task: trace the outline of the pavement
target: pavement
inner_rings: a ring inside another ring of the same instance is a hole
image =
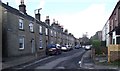
[[[120,70],[120,68],[117,67],[119,66],[115,66],[103,65],[99,65],[95,63],[91,56],[91,52],[93,51],[89,50],[88,51],[87,50],[85,54],[84,52],[84,56],[83,54],[81,61],[79,61],[80,67],[83,69],[118,69]],[[35,56],[25,56],[23,57],[17,58],[17,57],[13,59],[15,60],[12,60],[12,58],[8,60],[10,61],[4,62],[2,64],[2,69],[3,69],[15,66],[26,63],[30,63],[29,62],[41,59],[43,58],[37,58],[36,60]],[[105,58],[96,58],[94,59],[104,61],[107,59]],[[76,54],[74,55],[76,55],[80,54],[78,53]],[[62,59],[58,60],[56,60],[62,62],[60,60]],[[44,58],[46,57],[44,56],[43,56]],[[56,63],[58,64],[60,62]],[[65,59],[64,57],[63,60]],[[49,66],[48,64],[47,66]],[[54,64],[54,61],[53,62]]]
[[[30,55],[30,56],[21,56],[21,57],[14,57],[14,58],[10,58],[7,61],[5,60],[4,62],[2,62],[2,69],[11,69],[11,68],[26,68],[27,67],[27,68],[33,64],[36,64],[35,66],[37,65],[36,63],[41,61],[42,62],[41,60],[43,60],[43,62],[44,62],[44,59],[49,58],[45,55],[40,58],[36,58],[34,55]],[[77,53],[76,51],[73,51],[73,53],[70,52],[68,53],[65,52],[65,54],[63,52],[62,57],[65,57],[70,55],[74,53],[76,53],[73,57],[75,56],[78,56],[81,53],[81,51]],[[51,65],[51,62],[55,64],[59,64],[59,60],[61,61],[62,60],[63,61],[64,59],[67,59],[67,58],[63,58],[63,60],[62,59],[57,60],[58,61],[58,63],[54,61],[54,59],[52,59],[52,61],[49,60],[47,61],[48,62],[48,65],[47,64],[45,66],[49,66],[49,65],[53,67],[55,67]],[[58,59],[59,56],[55,56],[55,59]],[[44,68],[44,67],[40,67],[40,68]],[[69,57],[68,58],[70,58],[71,56]],[[78,50],[79,51],[79,50]],[[53,61],[53,62],[52,61]],[[46,63],[46,62],[45,62]],[[49,63],[50,62],[50,63]],[[55,63],[54,62],[55,62]],[[44,63],[43,63],[44,64]],[[38,64],[39,65],[39,64]],[[39,68],[38,69],[39,69]]]
[[[83,56],[80,62],[79,63],[81,68],[86,69],[116,69],[120,71],[120,68],[117,66],[103,65],[96,64],[96,63],[91,56],[91,52],[93,51],[89,50],[83,55]],[[106,58],[104,56],[103,58],[101,57],[97,58],[94,59],[101,61],[99,62],[106,61]]]
[[[28,56],[14,57],[10,58],[7,60],[3,62],[2,63],[2,69],[4,69],[12,67],[23,64],[29,63],[39,59],[43,57],[44,57],[46,56],[37,57],[37,58],[33,55],[28,55]]]

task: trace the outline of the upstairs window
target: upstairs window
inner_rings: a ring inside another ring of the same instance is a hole
[[[39,26],[39,33],[42,33],[42,26]]]
[[[24,29],[23,26],[23,19],[19,19],[19,29],[23,30]]]
[[[51,36],[53,36],[53,31],[51,29]]]
[[[55,30],[54,35],[56,38],[57,33]]]
[[[48,29],[46,27],[45,32],[46,30],[46,35],[48,35]]]
[[[33,29],[33,23],[31,21],[29,25],[30,32],[31,32],[35,31]]]

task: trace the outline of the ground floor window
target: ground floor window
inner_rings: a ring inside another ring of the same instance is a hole
[[[20,50],[24,49],[24,36],[20,36],[19,39],[19,49],[22,49]]]
[[[120,37],[117,37],[117,44],[120,44]]]
[[[40,35],[40,44],[39,48],[42,49],[43,48],[42,43],[42,35]]]

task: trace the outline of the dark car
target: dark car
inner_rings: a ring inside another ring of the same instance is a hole
[[[49,55],[54,55],[61,54],[61,51],[59,47],[55,44],[49,44],[46,49],[46,54]]]
[[[80,47],[80,45],[76,45],[75,48],[75,49],[79,49]]]

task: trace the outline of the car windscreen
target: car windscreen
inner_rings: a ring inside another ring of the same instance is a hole
[[[52,44],[50,44],[46,47],[49,48],[56,48],[56,45]]]

